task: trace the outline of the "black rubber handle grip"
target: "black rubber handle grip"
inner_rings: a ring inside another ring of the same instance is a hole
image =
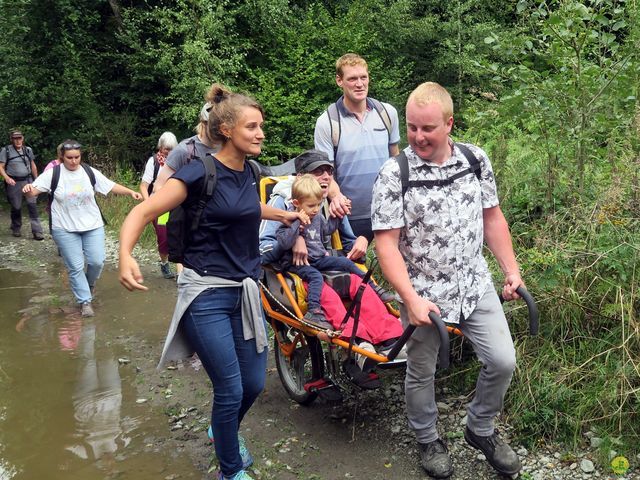
[[[445,325],[440,316],[434,312],[430,312],[429,317],[438,331],[441,341],[439,352],[439,362],[440,368],[448,368],[449,364],[449,339],[448,332]],[[401,336],[395,344],[387,356],[388,360],[391,361],[395,359],[397,355],[417,327],[413,325],[408,325]]]
[[[525,302],[528,308],[529,323],[530,333],[531,336],[536,336],[539,331],[539,312],[535,301],[531,294],[527,291],[525,287],[520,286],[515,290]],[[499,296],[501,303],[504,303],[504,299],[501,293]]]

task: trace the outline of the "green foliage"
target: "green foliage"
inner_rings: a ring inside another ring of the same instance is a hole
[[[215,81],[254,95],[265,107],[267,136],[261,160],[275,164],[313,146],[314,120],[340,93],[335,84],[335,59],[349,51],[361,54],[369,63],[371,95],[396,106],[402,119],[407,93],[424,80],[438,81],[452,92],[456,109],[457,138],[479,144],[489,153],[499,185],[502,208],[510,223],[525,281],[540,303],[543,327],[539,339],[525,338],[526,322],[521,308],[510,311],[521,362],[507,400],[507,411],[521,435],[533,443],[541,437],[578,442],[584,424],[596,429],[607,439],[638,446],[639,412],[638,252],[640,243],[640,108],[638,101],[640,70],[640,16],[636,2],[624,0],[497,1],[373,0],[250,0],[246,1],[152,0],[126,2],[87,0],[18,0],[0,3],[0,56],[0,134],[15,126],[21,127],[44,165],[62,139],[74,136],[86,146],[86,160],[119,182],[137,189],[139,172],[162,131],[171,130],[181,139],[191,135],[207,89]],[[130,199],[114,196],[100,201],[114,233],[132,206]],[[464,361],[451,376],[464,378],[464,389],[470,391],[478,366]],[[152,228],[146,229],[142,242],[152,248],[156,243]]]
[[[515,118],[516,126],[531,135],[537,148],[546,158],[545,173],[547,203],[560,196],[562,185],[572,187],[573,193],[565,197],[570,202],[585,193],[592,198],[594,192],[588,190],[608,161],[623,154],[628,147],[625,133],[630,129],[637,97],[639,67],[637,49],[629,39],[630,30],[627,20],[636,7],[614,0],[585,2],[533,3],[521,0],[516,7],[521,19],[519,31],[493,32],[484,41],[503,57],[501,64],[480,60],[477,66],[493,73],[496,86],[509,82],[493,115],[484,117],[487,122],[496,122],[498,118]]]

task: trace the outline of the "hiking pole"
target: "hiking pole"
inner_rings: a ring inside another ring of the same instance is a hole
[[[539,329],[539,312],[536,303],[534,299],[524,286],[520,286],[515,290],[525,302],[528,308],[529,324],[530,335],[535,337],[538,333]],[[505,301],[501,293],[499,297],[501,304]]]

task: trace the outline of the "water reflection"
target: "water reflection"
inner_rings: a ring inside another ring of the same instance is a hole
[[[144,388],[144,397],[148,396],[146,378],[136,372],[135,363],[144,353],[131,355],[132,364],[121,365],[117,359],[128,356],[129,348],[138,346],[137,337],[159,346],[166,330],[166,320],[157,311],[170,310],[173,302],[171,286],[160,284],[153,288],[166,288],[167,295],[160,298],[150,296],[132,301],[122,294],[115,271],[105,269],[97,303],[97,316],[91,319],[83,319],[56,275],[51,271],[34,275],[0,268],[0,405],[0,480],[97,480],[129,478],[137,480],[156,480],[160,478],[203,478],[189,457],[181,453],[173,442],[167,442],[168,428],[163,410],[149,403],[137,404],[138,388]]]
[[[125,428],[121,419],[122,393],[118,361],[109,353],[100,357],[96,357],[96,326],[92,322],[82,323],[82,319],[71,319],[61,325],[58,331],[58,339],[62,350],[74,352],[79,360],[77,378],[72,397],[76,430],[74,437],[75,442],[64,448],[84,460],[98,461],[99,466],[108,469],[113,466],[115,452],[121,447],[126,447],[131,439],[126,435],[136,426],[137,421],[129,419]]]

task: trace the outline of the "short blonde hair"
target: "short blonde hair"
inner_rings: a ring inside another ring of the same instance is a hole
[[[339,78],[343,76],[343,68],[346,66],[361,66],[368,70],[368,66],[366,61],[358,55],[354,53],[347,53],[339,58],[336,62],[336,74]]]
[[[434,103],[438,104],[441,108],[443,113],[444,119],[446,121],[453,116],[453,102],[451,97],[447,90],[436,82],[426,82],[419,85],[408,97],[407,104],[414,103],[417,105],[422,106]]]
[[[292,199],[300,201],[311,199],[321,200],[323,197],[323,190],[316,178],[310,174],[304,174],[296,177],[292,185]]]

